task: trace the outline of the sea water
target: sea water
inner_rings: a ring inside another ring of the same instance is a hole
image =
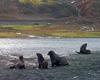
[[[47,56],[47,53],[51,50],[55,51],[58,54],[64,56],[62,55],[66,56],[72,54],[76,53],[75,52],[75,51],[79,51],[80,47],[83,43],[87,43],[88,44],[87,48],[93,51],[99,51],[100,49],[100,38],[65,38],[59,39],[61,38],[39,38],[23,39],[18,39],[6,38],[2,38],[4,39],[0,39],[0,54],[3,55],[23,55],[25,57],[31,57],[36,56],[36,53],[40,53],[44,55],[45,56]]]

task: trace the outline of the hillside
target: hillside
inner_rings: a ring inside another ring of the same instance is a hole
[[[83,16],[91,16],[89,15],[96,17],[100,17],[100,2],[99,0],[95,0],[91,3],[93,4],[91,6],[90,3],[84,2],[86,3],[82,3],[82,0],[75,0],[76,3],[75,4],[71,4],[73,3],[73,0],[68,1],[70,0],[1,0],[0,5],[0,19],[29,19],[33,18],[31,19],[42,18],[63,18],[67,17],[72,16],[76,17],[80,15]]]

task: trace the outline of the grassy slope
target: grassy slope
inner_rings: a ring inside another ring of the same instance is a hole
[[[22,34],[32,35],[37,36],[48,37],[46,36],[59,37],[63,37],[68,38],[66,37],[73,38],[78,38],[76,37],[81,38],[85,38],[83,37],[89,38],[93,38],[91,37],[95,38],[100,37],[100,32],[88,32],[80,31],[80,26],[78,25],[71,27],[73,25],[1,25],[0,28],[0,37],[2,38],[6,38],[11,37],[9,38],[24,37],[28,37],[24,35],[22,35]],[[20,33],[18,32],[23,33],[21,34],[20,35],[19,35],[15,33]]]

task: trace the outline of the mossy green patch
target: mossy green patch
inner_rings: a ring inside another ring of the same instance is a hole
[[[62,25],[64,26],[60,25],[59,26],[57,25],[52,25],[40,24],[36,25],[35,24],[31,25],[0,25],[0,37],[14,37],[18,36],[16,37],[20,36],[15,33],[19,32],[23,34],[31,35],[38,36],[42,36],[47,37],[48,36],[57,37],[72,38],[99,38],[100,36],[100,32],[91,32],[83,31],[79,31],[79,25],[78,27],[76,26],[78,28],[71,29],[73,28],[68,26]]]

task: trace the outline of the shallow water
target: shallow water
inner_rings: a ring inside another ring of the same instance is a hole
[[[33,68],[28,69],[26,68],[25,70],[21,70],[13,69],[15,70],[10,70],[6,68],[7,69],[3,68],[5,69],[0,69],[0,80],[100,80],[100,56],[99,52],[94,53],[89,55],[81,55],[77,54],[69,55],[71,56],[67,58],[69,59],[67,59],[70,64],[69,66],[56,67],[47,69],[45,70],[35,69],[37,68],[33,69]]]
[[[47,55],[48,51],[52,50],[56,51],[59,55],[67,55],[72,54],[76,51],[79,51],[80,46],[84,43],[88,43],[88,48],[92,50],[93,51],[100,50],[100,38],[66,38],[62,39],[46,38],[41,38],[25,39],[17,39],[3,38],[5,39],[0,39],[0,54],[4,54],[2,55],[7,54],[7,55],[10,54],[20,54],[25,56],[26,57],[30,57],[37,56],[34,54],[38,53],[42,53],[45,57]]]

